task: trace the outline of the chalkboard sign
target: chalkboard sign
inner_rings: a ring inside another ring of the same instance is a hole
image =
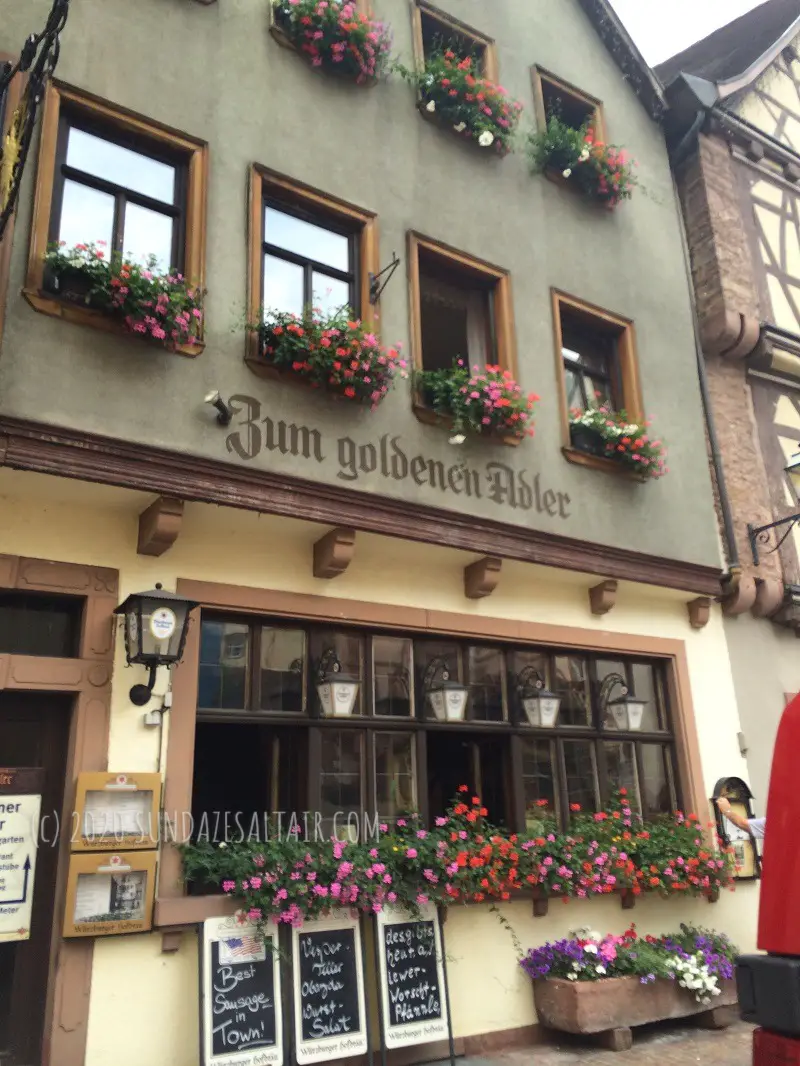
[[[295,1003],[296,1057],[298,1062],[317,1062],[350,1057],[365,1053],[367,1049],[360,927],[357,919],[337,914],[323,920],[307,922],[293,933],[293,962]]]
[[[420,919],[414,919],[399,909],[387,908],[376,916],[384,1035],[387,1047],[409,1046],[447,1038],[448,1022],[444,990],[443,957],[439,924],[435,907],[422,907]]]
[[[282,1008],[277,942],[273,933],[267,933],[266,939],[259,934],[255,927],[239,916],[212,919],[204,923],[201,981],[202,1002],[201,1017],[202,1059],[204,1066],[276,1066],[283,1063]]]

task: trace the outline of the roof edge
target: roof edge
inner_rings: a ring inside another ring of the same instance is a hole
[[[748,88],[771,64],[777,57],[800,33],[800,17],[798,17],[784,32],[776,42],[746,70],[734,78],[718,82],[717,87],[719,91],[720,99],[725,99],[744,89]]]

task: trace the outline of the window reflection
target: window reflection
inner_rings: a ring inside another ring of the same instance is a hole
[[[246,687],[247,653],[249,645],[249,631],[246,625],[203,618],[201,628],[198,702],[200,707],[210,709],[244,709],[246,705]]]
[[[503,658],[502,651],[494,648],[471,646],[468,650],[467,664],[468,668],[468,682],[470,693],[470,716],[473,720],[502,721],[504,716]]]
[[[599,810],[601,805],[599,793],[595,747],[591,741],[564,741],[564,757],[567,795],[570,805],[578,804],[584,812]]]
[[[639,793],[638,776],[635,757],[635,749],[633,743],[627,742],[607,742],[602,745],[606,766],[606,773],[610,799],[613,794],[621,789],[626,789],[631,809],[641,814],[641,802]]]
[[[377,637],[372,640],[373,659],[374,714],[381,716],[410,716],[412,711],[411,675],[412,640],[389,637]]]
[[[343,839],[358,839],[358,831],[351,828],[358,825],[362,808],[362,762],[363,734],[352,730],[327,730],[322,744],[320,781],[321,813],[326,835],[336,835]],[[350,818],[348,831],[348,815],[355,816]]]
[[[174,203],[175,181],[176,171],[174,167],[148,156],[79,129],[73,126],[69,131],[66,161],[68,166],[169,205]]]
[[[305,636],[303,631],[272,627],[262,627],[261,635],[261,710],[301,713],[304,708],[303,686],[305,655]]]
[[[412,734],[396,733],[375,733],[375,773],[376,805],[377,811],[383,821],[394,821],[400,815],[417,811],[417,798],[415,784],[414,740]]]
[[[270,244],[314,261],[342,271],[349,270],[349,239],[345,236],[296,217],[271,206],[265,208],[265,241]]]
[[[553,691],[561,700],[559,716],[559,724],[566,725],[586,726],[592,723],[591,698],[591,690],[587,663],[585,659],[574,656],[557,656],[554,661]]]
[[[542,818],[555,813],[555,787],[553,764],[555,745],[549,741],[527,738],[522,739],[522,773],[526,823],[526,828],[530,831],[535,831],[540,827]]]

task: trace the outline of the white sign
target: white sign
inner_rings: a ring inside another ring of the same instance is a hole
[[[365,1054],[368,1048],[364,991],[362,946],[359,920],[343,912],[334,912],[329,918],[305,922],[302,927],[293,929],[293,966],[295,1037],[295,1056],[298,1063],[321,1062]]]
[[[376,933],[378,941],[379,975],[383,1027],[386,1046],[392,1048],[422,1044],[448,1037],[448,1021],[445,994],[444,962],[440,927],[435,906],[428,905],[420,908],[421,918],[415,918],[399,908],[385,908],[376,917]]]
[[[41,801],[41,795],[12,795],[0,794],[0,942],[29,939]]]
[[[203,925],[201,981],[201,1053],[204,1066],[280,1066],[284,1061],[281,989],[277,933],[270,929],[262,936],[240,911],[236,916],[208,919]]]
[[[177,619],[175,613],[170,609],[166,607],[160,607],[153,612],[150,621],[150,629],[151,633],[156,640],[163,641],[169,640],[175,631],[177,623]]]

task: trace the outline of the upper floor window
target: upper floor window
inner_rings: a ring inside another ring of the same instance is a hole
[[[604,139],[602,105],[600,101],[539,67],[535,66],[532,70],[535,108],[539,127],[544,128],[553,116],[572,129],[591,128],[599,139]]]
[[[462,59],[471,58],[476,61],[483,76],[491,81],[498,81],[496,47],[494,41],[450,15],[440,10],[426,0],[416,0],[413,10],[414,49],[417,62],[421,65],[432,56],[449,49]]]

